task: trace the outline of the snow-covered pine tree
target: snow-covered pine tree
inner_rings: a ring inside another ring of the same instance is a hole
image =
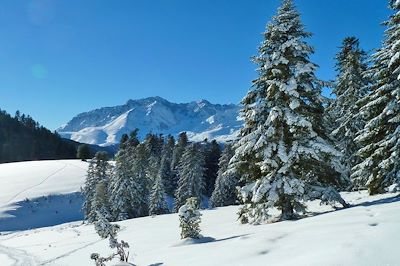
[[[160,175],[156,178],[156,179],[152,188],[150,197],[149,212],[150,215],[158,215],[165,214],[169,212],[167,205],[166,199],[166,195],[162,179]]]
[[[171,167],[172,167],[172,157],[175,144],[175,140],[172,136],[168,136],[165,144],[163,148],[161,161],[160,164],[159,171],[158,175],[161,176],[165,189],[165,191],[168,195],[173,196],[176,188],[177,186],[177,181]]]
[[[211,195],[214,190],[216,180],[218,173],[218,162],[221,155],[221,149],[219,144],[218,144],[216,140],[212,140],[205,148],[205,165],[206,169],[204,177],[205,177],[205,193],[207,196],[211,196]]]
[[[134,175],[131,168],[131,156],[127,153],[123,152],[120,150],[117,154],[115,158],[115,169],[114,174],[110,181],[110,200],[112,208],[112,212],[115,220],[119,221],[134,217],[135,217],[134,202],[139,198],[136,194],[136,188]]]
[[[219,160],[219,164],[218,175],[215,184],[215,188],[210,199],[210,203],[212,207],[218,207],[232,205],[236,203],[237,199],[237,190],[236,188],[239,184],[239,179],[235,172],[231,171],[227,171],[228,169],[230,159],[234,156],[234,150],[231,144],[226,144]]]
[[[85,219],[90,222],[94,222],[97,218],[96,213],[96,209],[93,203],[96,202],[96,194],[97,186],[101,181],[105,187],[105,191],[107,191],[107,188],[110,176],[111,176],[112,168],[108,161],[108,157],[106,153],[102,152],[98,152],[89,164],[87,175],[84,186],[82,189],[82,193],[84,197],[83,212],[84,210]]]
[[[199,144],[194,143],[187,146],[182,156],[178,169],[178,175],[179,179],[178,183],[178,187],[175,194],[175,210],[177,210],[185,203],[187,199],[191,197],[195,197],[201,200],[204,189],[204,178],[205,166],[204,155]]]
[[[115,172],[110,182],[110,200],[115,220],[123,220],[147,215],[148,205],[148,180],[146,176],[147,160],[144,144],[139,144],[135,147],[129,146],[128,152],[120,150],[116,155]]]
[[[201,237],[200,230],[201,217],[201,213],[199,211],[199,199],[195,197],[192,197],[187,199],[185,204],[180,207],[178,211],[179,221],[180,219],[181,235],[181,239],[190,238],[197,239]]]
[[[144,216],[148,216],[149,195],[149,191],[151,188],[151,183],[147,176],[146,171],[149,165],[148,154],[146,151],[145,145],[142,143],[135,148],[134,158],[132,160],[132,169],[135,182],[136,199],[135,201],[135,213],[136,213],[135,217]]]
[[[330,185],[338,185],[340,175],[337,170],[340,165],[338,158],[340,154],[329,142],[322,118],[324,114],[322,102],[320,83],[314,73],[317,67],[309,58],[314,50],[303,40],[312,34],[305,32],[298,12],[296,11],[292,0],[284,0],[276,15],[268,26],[264,36],[264,40],[259,48],[260,55],[253,59],[258,66],[259,77],[253,82],[253,88],[242,101],[243,106],[242,113],[245,123],[241,131],[239,140],[235,146],[235,154],[232,160],[232,164],[247,184],[240,192],[245,204],[240,212],[241,222],[260,223],[269,218],[268,209],[275,206],[282,211],[281,220],[292,219],[296,217],[296,212],[305,212],[304,200],[319,198],[325,203],[339,201],[346,205],[342,198]]]
[[[92,204],[92,212],[97,213],[95,214],[101,213],[102,216],[109,221],[113,221],[113,217],[111,213],[110,201],[109,200],[107,183],[105,180],[101,180],[96,186],[96,189],[94,198]],[[95,220],[99,219],[96,214],[96,216]]]
[[[366,54],[359,46],[359,40],[354,37],[348,37],[343,40],[341,50],[336,57],[336,70],[338,73],[335,86],[332,92],[337,96],[326,110],[332,121],[333,129],[331,136],[335,139],[336,147],[343,153],[342,163],[345,167],[345,179],[349,178],[351,168],[360,162],[360,160],[356,153],[360,147],[354,140],[357,134],[364,126],[364,121],[357,116],[359,112],[356,102],[368,94],[368,80],[364,74],[368,67],[366,61]]]
[[[121,239],[120,243],[117,238],[117,234],[121,227],[117,224],[111,224],[109,221],[102,213],[98,212],[97,215],[98,219],[95,223],[95,229],[99,236],[104,239],[107,238],[109,239],[109,245],[112,249],[116,248],[117,252],[107,257],[102,257],[97,253],[92,253],[90,258],[96,262],[96,266],[105,266],[105,262],[113,260],[113,259],[118,256],[121,262],[127,262],[129,257],[129,253],[124,249],[129,248],[129,244]]]
[[[363,161],[353,168],[352,178],[357,184],[366,185],[371,195],[385,192],[385,188],[393,184],[400,184],[400,71],[400,0],[390,0],[390,6],[394,11],[394,13],[385,24],[387,27],[383,44],[381,48],[373,55],[373,66],[367,72],[371,79],[371,93],[362,99],[357,103],[360,107],[360,114],[363,119],[366,119],[366,124],[364,128],[357,137],[356,140],[362,146],[358,153]]]
[[[185,149],[189,142],[188,143],[188,138],[186,132],[181,132],[183,133],[180,133],[178,138],[177,143],[174,149],[173,154],[172,160],[171,164],[172,164],[171,168],[176,172],[179,166],[180,160],[185,150]]]

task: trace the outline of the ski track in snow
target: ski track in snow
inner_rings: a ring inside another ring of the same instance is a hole
[[[100,240],[93,241],[70,251],[51,259],[42,262],[38,265],[53,265],[51,264],[58,260],[66,257],[87,247],[91,246],[100,242],[104,240],[105,239],[98,239]],[[80,231],[75,229],[72,227],[71,226],[73,233],[74,231],[77,235],[77,237],[79,237],[81,233]],[[119,233],[124,231],[126,228],[126,226],[121,226],[121,228],[119,231]]]
[[[64,165],[59,169],[54,172],[46,177],[40,182],[39,183],[29,187],[21,191],[15,195],[9,200],[7,201],[5,205],[7,205],[9,204],[20,195],[32,189],[41,185],[51,178],[52,177],[63,170],[68,166],[65,162]]]
[[[103,239],[99,239],[99,240],[94,241],[79,247],[68,252],[51,259],[42,262],[38,265],[53,265],[51,264],[58,260],[68,256],[80,250],[93,245],[99,242],[103,241]]]
[[[35,257],[22,250],[21,250],[14,248],[7,247],[0,244],[0,254],[4,254],[15,262],[11,265],[20,266],[31,266],[38,265],[37,260]]]

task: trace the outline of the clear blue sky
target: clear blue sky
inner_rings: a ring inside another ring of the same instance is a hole
[[[42,124],[53,130],[79,113],[100,107],[122,104],[131,99],[153,96],[160,96],[175,102],[184,102],[200,99],[206,99],[214,103],[238,103],[250,87],[252,79],[256,76],[255,69],[249,58],[257,52],[256,48],[262,39],[261,33],[278,6],[279,0],[117,0],[34,0],[30,1],[2,0],[0,7],[0,108],[13,114],[18,109],[32,116]],[[333,79],[335,75],[333,58],[344,36],[354,35],[360,38],[362,47],[367,50],[379,47],[384,29],[380,24],[390,15],[386,0],[296,0],[297,5],[302,15],[306,29],[315,35],[309,41],[317,49],[313,61],[320,65],[319,77],[326,80]]]

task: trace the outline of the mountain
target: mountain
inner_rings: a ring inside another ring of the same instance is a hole
[[[172,103],[160,97],[150,97],[145,99],[135,100],[129,100],[126,104],[113,107],[106,107],[79,114],[65,125],[56,130],[62,137],[85,143],[106,146],[117,144],[124,133],[128,134],[137,127],[139,130],[139,138],[143,138],[148,133],[163,134],[165,135],[170,134],[176,136],[181,132],[186,131],[190,140],[195,141],[201,141],[206,138],[224,142],[235,138],[237,132],[243,123],[238,117],[240,106],[232,104],[225,105],[217,104],[213,104],[205,100],[195,101],[188,103]]]

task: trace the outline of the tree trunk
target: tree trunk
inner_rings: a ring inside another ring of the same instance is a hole
[[[281,216],[280,219],[281,221],[286,220],[291,220],[295,219],[295,215],[294,210],[292,203],[288,200],[285,200],[283,203]]]

